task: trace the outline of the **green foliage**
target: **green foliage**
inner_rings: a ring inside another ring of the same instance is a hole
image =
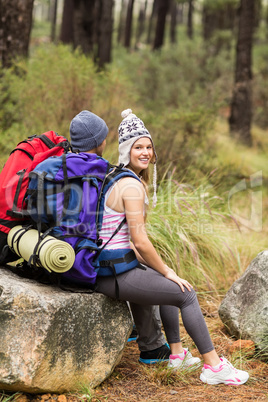
[[[189,367],[184,368],[182,367],[178,370],[174,370],[167,367],[164,363],[159,363],[154,365],[154,369],[153,370],[145,365],[143,365],[142,369],[144,373],[144,376],[149,382],[164,386],[175,386],[178,384],[186,386],[193,383],[193,375],[200,373],[200,366],[196,364]]]
[[[217,55],[221,53],[219,52],[225,51],[226,55],[230,54],[230,52],[234,47],[234,36],[233,32],[229,29],[222,29],[220,30],[215,30],[212,35],[210,39],[207,42],[209,47],[210,55],[215,57]]]
[[[241,273],[240,269],[239,254],[232,235],[236,222],[227,212],[222,199],[215,194],[215,190],[205,181],[198,187],[182,184],[171,178],[161,183],[158,193],[158,202],[156,208],[151,211],[148,218],[148,232],[152,242],[166,263],[176,271],[179,276],[186,278],[201,291],[209,291],[217,295],[221,291],[228,289],[235,277]]]
[[[212,50],[213,42],[206,46],[198,38],[193,41],[186,39],[177,45],[158,52],[141,51],[130,54],[121,48],[114,50],[114,61],[104,72],[98,72],[90,58],[85,56],[78,51],[74,52],[67,46],[41,45],[33,52],[29,62],[21,61],[10,70],[3,72],[0,84],[0,148],[3,160],[18,141],[30,135],[52,129],[68,137],[70,119],[83,108],[93,110],[107,121],[110,131],[108,139],[109,147],[104,156],[117,162],[116,141],[110,145],[117,137],[117,128],[120,121],[120,112],[130,106],[135,113],[141,117],[152,133],[158,150],[158,168],[161,176],[170,167],[177,166],[176,174],[179,179],[189,180],[200,177],[217,167],[217,144],[212,132],[219,109],[227,107],[230,99],[233,82],[233,50],[223,50],[216,57]],[[256,116],[262,125],[266,125],[265,108],[266,103],[265,80],[265,52],[259,49],[254,58],[258,64],[254,92],[256,99],[264,99],[256,109]]]
[[[232,73],[232,58],[230,52],[222,52],[219,58],[211,57],[206,46],[204,46],[200,40],[196,39],[195,41],[188,40],[175,46],[163,49],[161,52],[148,52],[148,49],[130,55],[121,49],[115,52],[115,59],[114,63],[121,67],[127,66],[126,73],[134,83],[139,95],[139,99],[147,110],[153,110],[161,114],[164,108],[177,108],[185,110],[191,110],[195,109],[196,105],[201,104],[209,108],[216,110],[223,100],[220,90],[224,87],[221,85],[222,77],[229,79],[229,74]],[[232,81],[232,76],[228,83],[229,85]]]
[[[130,95],[129,85],[120,72],[116,69],[104,72],[98,72],[91,59],[86,57],[78,51],[71,52],[68,46],[59,45],[59,46],[48,45],[38,47],[28,62],[20,61],[10,70],[3,71],[0,84],[0,132],[0,152],[7,154],[15,145],[18,141],[30,135],[50,130],[53,130],[68,137],[70,122],[74,115],[85,109],[93,110],[107,121],[111,131],[117,127],[121,111],[125,106],[123,100],[127,91],[129,99],[133,99]]]
[[[229,6],[236,7],[238,7],[240,2],[239,0],[204,0],[203,4],[205,5],[203,6],[210,8],[210,9],[219,10],[223,9]]]
[[[266,332],[262,334],[260,338],[261,338],[260,342],[257,345],[257,349],[261,349],[261,351],[259,350],[256,357],[257,357],[267,362],[268,362],[268,331],[266,331]]]
[[[39,39],[43,41],[45,37],[46,38],[49,37],[51,29],[51,22],[42,20],[41,22],[40,20],[38,21],[34,20],[33,26],[32,28],[31,35],[34,39],[34,43]]]
[[[73,395],[78,401],[85,401],[90,402],[94,396],[94,389],[91,388],[89,384],[83,383],[79,383],[77,393]]]
[[[215,154],[215,139],[210,137],[209,133],[213,127],[219,108],[226,106],[230,98],[233,81],[233,52],[227,50],[223,51],[216,57],[212,54],[211,49],[204,46],[199,39],[195,41],[186,40],[173,47],[164,49],[160,52],[150,52],[146,50],[135,53],[129,54],[122,49],[117,49],[115,53],[114,64],[125,71],[129,79],[133,83],[138,94],[138,103],[142,106],[140,116],[148,127],[153,136],[157,149],[161,149],[158,155],[158,168],[161,176],[170,164],[178,167],[177,172],[179,178],[186,177],[190,179],[197,176],[202,176],[204,171],[208,172],[215,168],[208,163]],[[134,110],[138,114],[140,110]]]
[[[4,391],[0,393],[0,402],[12,402],[16,401],[16,400],[19,396],[20,394],[19,393],[11,394],[6,394]]]
[[[268,128],[268,116],[267,112],[268,104],[268,58],[266,40],[262,41],[264,42],[254,48],[253,56],[255,68],[254,69],[253,92],[253,99],[255,107],[253,117],[256,124],[263,128]]]

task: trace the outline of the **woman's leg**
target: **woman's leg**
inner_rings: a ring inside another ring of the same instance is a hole
[[[156,271],[150,268],[144,270],[136,268],[132,270],[117,276],[119,287],[119,299],[139,304],[151,305],[174,306],[180,308],[183,322],[186,330],[195,343],[200,353],[204,355],[214,350],[214,348],[195,293],[192,289],[190,293],[186,288],[183,293],[179,286],[174,282],[165,278],[165,277]],[[112,277],[100,277],[98,280],[98,291],[113,298],[116,298],[115,291],[115,279]],[[174,336],[168,332],[167,336]],[[178,327],[178,321],[174,326]]]
[[[169,345],[171,350],[171,354],[175,355],[183,353],[183,348],[182,343],[180,338],[179,323],[179,311],[178,307],[174,306],[170,306],[162,305],[160,308],[160,312],[161,318]]]
[[[124,274],[118,275],[119,293],[119,299],[139,304],[156,305],[172,305],[180,308],[185,328],[195,343],[199,351],[203,356],[205,364],[199,379],[205,383],[212,384],[218,384],[222,383],[226,384],[239,385],[243,384],[248,380],[249,376],[247,372],[235,369],[225,358],[219,359],[212,342],[194,291],[189,291],[185,289],[184,293],[175,282],[167,279],[157,272],[149,268],[145,272],[137,268]],[[99,285],[99,291],[111,297],[115,298],[115,293],[114,278],[100,278]],[[170,360],[174,360],[174,364],[170,361],[170,367],[178,368],[180,366],[175,363],[181,356],[171,356]],[[186,354],[185,360],[188,358]]]

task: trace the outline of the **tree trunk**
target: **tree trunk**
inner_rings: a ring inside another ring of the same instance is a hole
[[[225,2],[221,2],[217,4],[210,3],[204,4],[203,9],[202,15],[203,31],[203,36],[205,40],[210,39],[216,30],[220,29],[221,30],[229,29],[233,30],[235,26],[236,21],[237,7],[233,1],[229,0],[225,0]]]
[[[202,17],[203,37],[206,40],[208,40],[212,35],[215,29],[216,29],[217,23],[216,21],[217,19],[215,15],[215,10],[212,10],[206,5],[203,6]]]
[[[229,119],[230,129],[234,136],[238,138],[242,142],[248,146],[252,145],[251,129],[252,107],[252,88],[251,84],[252,78],[251,64],[252,44],[254,25],[254,0],[241,0],[239,26],[236,53],[236,61],[235,82],[231,105],[231,114]]]
[[[121,6],[119,19],[117,37],[117,43],[119,44],[123,42],[123,34],[125,30],[125,24],[126,12],[125,14],[126,7],[125,0],[121,0]]]
[[[16,0],[0,0],[0,8],[1,12],[0,23],[0,59],[3,67],[10,67],[13,59],[18,56],[27,57],[28,55],[30,36],[32,25],[33,0],[26,0],[22,1]]]
[[[74,23],[73,21],[74,7],[73,0],[65,0],[64,3],[63,11],[61,28],[60,39],[63,43],[70,44],[68,43],[73,43],[74,37],[74,31],[73,27]]]
[[[159,0],[154,0],[151,14],[149,22],[148,33],[147,40],[147,44],[151,44],[152,42],[152,33],[154,30],[155,26],[155,22],[158,6]]]
[[[53,42],[54,44],[56,37],[56,32],[57,16],[57,12],[58,0],[53,0],[52,4],[52,8],[51,29],[51,42]]]
[[[266,23],[266,37],[268,40],[268,8],[267,6],[266,13],[266,19],[265,17]]]
[[[177,3],[175,0],[171,0],[170,11],[171,16],[170,27],[170,40],[172,44],[178,43],[177,42],[176,34],[177,22]]]
[[[228,3],[230,4],[227,4],[225,10],[223,10],[222,14],[223,16],[222,21],[223,21],[221,25],[220,24],[220,29],[229,29],[233,31],[234,31],[237,25],[237,19],[238,9],[236,5],[232,3]]]
[[[153,51],[161,48],[164,42],[165,26],[166,22],[166,18],[169,8],[169,0],[160,0],[158,5],[157,16],[157,23],[156,27],[155,38],[153,47]]]
[[[74,3],[74,47],[80,47],[85,54],[89,54],[93,52],[94,43],[95,37],[95,23],[94,25],[95,17],[95,0],[75,0]]]
[[[42,11],[42,19],[47,21],[48,22],[52,21],[51,20],[51,6],[52,0],[48,0],[46,4],[41,3]],[[45,16],[46,14],[46,18],[44,18]]]
[[[261,19],[263,8],[262,0],[255,0],[255,17],[254,27],[257,28],[259,27]]]
[[[190,39],[194,38],[193,37],[193,0],[188,0],[188,10],[187,27],[187,34]]]
[[[148,0],[145,0],[145,3],[141,3],[139,12],[137,28],[136,35],[136,43],[135,48],[138,48],[143,33],[144,33],[146,14]]]
[[[133,10],[134,4],[134,0],[129,0],[128,3],[127,14],[126,21],[125,34],[125,38],[124,45],[126,48],[130,48],[131,41],[132,27]]]
[[[97,37],[98,53],[97,62],[99,67],[101,68],[107,63],[111,61],[112,37],[113,29],[113,0],[102,0],[98,2],[102,5],[99,10],[99,17],[97,27]]]
[[[178,12],[177,10],[178,17],[177,19],[178,24],[183,24],[184,18],[184,3],[179,3],[177,8]]]

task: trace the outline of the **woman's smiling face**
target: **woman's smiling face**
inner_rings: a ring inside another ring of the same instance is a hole
[[[146,137],[141,137],[143,138],[138,139],[133,145],[130,152],[130,161],[129,165],[132,170],[137,174],[141,173],[140,172],[148,167],[150,162],[151,161],[154,154],[152,143],[150,139]]]

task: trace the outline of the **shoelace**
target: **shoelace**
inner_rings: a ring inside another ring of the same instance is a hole
[[[224,357],[221,358],[222,362],[223,363],[229,366],[236,371],[234,372],[237,372],[237,369],[230,363],[232,362],[230,362]]]

